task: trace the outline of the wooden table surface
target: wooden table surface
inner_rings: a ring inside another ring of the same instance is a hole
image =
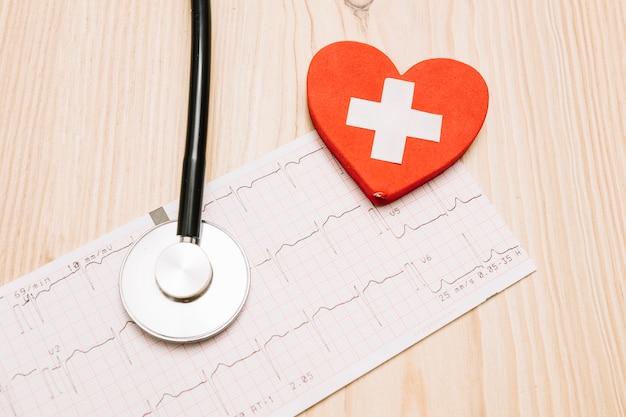
[[[213,0],[213,52],[208,179],[216,178],[313,129],[306,104],[305,76],[313,53],[335,40],[358,40],[380,48],[394,61],[401,72],[427,57],[452,57],[479,69],[490,87],[490,106],[485,125],[463,161],[538,265],[537,272],[305,412],[305,416],[626,416],[626,407],[626,121],[626,2],[605,0],[447,1],[403,0]],[[187,0],[0,0],[0,282],[6,283],[177,197],[187,112],[190,28]]]

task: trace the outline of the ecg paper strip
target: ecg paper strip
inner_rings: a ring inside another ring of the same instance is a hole
[[[118,292],[118,276],[121,263],[131,244],[153,225],[149,214],[1,288],[0,293],[0,414],[7,416],[59,415],[144,416],[287,416],[299,413],[425,337],[535,270],[533,263],[460,162],[429,183],[388,206],[373,207],[313,132],[205,186],[204,218],[225,228],[238,239],[249,260],[252,283],[249,298],[240,316],[224,333],[201,343],[179,345],[159,341],[143,333],[124,312]],[[175,217],[177,207],[175,202],[164,207],[171,219]]]

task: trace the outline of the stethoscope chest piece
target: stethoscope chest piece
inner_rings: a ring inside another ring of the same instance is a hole
[[[225,329],[236,317],[242,308],[249,292],[250,282],[249,267],[242,249],[230,235],[218,226],[202,221],[201,238],[197,244],[183,241],[177,234],[177,221],[169,221],[161,224],[152,229],[135,242],[123,263],[120,278],[120,292],[122,301],[129,315],[138,326],[155,337],[176,342],[191,342],[208,338]]]

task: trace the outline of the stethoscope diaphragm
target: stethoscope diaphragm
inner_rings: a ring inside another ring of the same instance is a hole
[[[176,221],[170,221],[154,227],[135,242],[124,260],[120,277],[120,292],[123,304],[130,316],[137,325],[150,334],[161,339],[177,342],[191,342],[208,338],[225,329],[236,317],[241,310],[247,297],[250,285],[249,267],[244,253],[232,236],[216,225],[203,222],[199,244],[185,243],[176,235]],[[211,276],[207,280],[202,256],[210,263]],[[159,274],[164,274],[172,280],[159,280]]]

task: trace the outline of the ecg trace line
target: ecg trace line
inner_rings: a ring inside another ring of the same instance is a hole
[[[479,269],[483,268],[485,267],[481,265],[477,265],[470,270],[454,279],[451,281],[444,279],[439,279],[439,289],[434,290],[429,283],[424,280],[424,283],[431,293],[436,294],[440,292],[443,289],[444,283],[451,286],[452,285]]]
[[[482,193],[477,195],[473,196],[467,200],[463,200],[456,196],[455,196],[453,204],[453,206],[449,209],[444,206],[444,208],[450,212],[451,212],[456,209],[458,203],[466,204],[480,197],[482,197]]]
[[[311,233],[305,236],[298,239],[294,242],[290,243],[282,243],[275,253],[274,257],[276,258],[278,254],[282,250],[287,247],[294,247],[298,244],[307,239],[320,232],[320,227],[316,225],[316,226]],[[348,214],[356,210],[362,206],[358,205],[354,207],[345,211],[338,215],[331,215],[327,216],[326,220],[321,224],[323,229],[331,219],[339,219]]]
[[[82,270],[78,268],[74,270],[55,281],[51,282],[48,288],[40,290],[37,294],[28,293],[30,285],[26,289],[27,294],[25,295],[23,303],[13,305],[23,307],[27,304],[32,300],[37,300],[40,295],[51,292],[53,287],[69,278],[80,271]],[[107,258],[112,255],[130,247],[132,244],[132,242],[115,250],[110,251],[99,260],[101,261],[91,261],[82,268],[85,269],[92,264],[97,264],[101,265],[105,258]]]
[[[90,284],[91,288],[94,289],[87,272],[87,266],[94,264],[101,265],[105,258],[129,248],[132,244],[132,242],[117,249],[108,251],[99,261],[91,261],[81,267],[76,267],[75,269],[64,275],[55,281],[51,281],[51,274],[38,280],[38,284],[41,284],[42,289],[39,289],[37,293],[31,292],[31,283],[25,288],[20,289],[19,293],[23,301],[10,306],[20,327],[22,335],[27,330],[33,330],[38,324],[42,324],[46,322],[39,306],[38,301],[39,297],[51,293],[56,285],[62,283],[79,272],[85,277]],[[31,324],[31,320],[29,320],[23,310],[28,304],[32,305],[38,318],[40,323],[35,322]],[[47,288],[43,288],[44,283],[50,282]]]
[[[31,371],[23,373],[18,373],[12,376],[13,377],[9,380],[14,381],[16,378],[21,377],[27,377],[38,370],[39,369],[35,368],[31,370]]]
[[[437,290],[433,290],[430,284],[428,284],[422,277],[422,280],[431,293],[436,294],[440,292],[443,288],[444,283],[448,285],[452,285],[474,272],[479,269],[485,268],[485,266],[481,264],[475,265],[472,269],[451,281],[444,279],[439,279],[439,287]],[[487,261],[484,261],[484,264],[488,262],[493,258],[494,254],[503,255],[513,250],[518,248],[520,246],[515,246],[505,250],[504,252],[499,252],[495,249],[491,249],[491,254]]]
[[[67,365],[78,353],[86,355],[92,351],[109,343],[114,340],[122,334],[130,324],[136,325],[133,320],[129,320],[116,332],[104,340],[98,342],[87,348],[81,349],[77,348],[72,350],[72,351],[66,358],[56,365],[52,367],[35,368],[27,372],[19,372],[13,375],[10,379],[12,383],[19,377],[25,378],[36,372],[43,372],[45,369],[50,371],[59,369],[62,365],[60,364]]]
[[[320,151],[327,149],[326,147],[320,147],[316,149],[307,153],[302,156],[297,160],[288,162],[284,165],[286,169],[289,165],[297,165],[301,163],[304,159]]]
[[[311,319],[315,319],[317,315],[324,311],[329,312],[333,311],[334,310],[339,307],[346,305],[360,297],[359,296],[358,294],[357,294],[346,300],[339,302],[333,306],[331,307],[324,306],[320,307],[312,314]]]
[[[256,183],[261,180],[266,179],[278,173],[283,170],[287,173],[288,178],[294,187],[296,187],[291,178],[287,172],[287,168],[291,165],[298,165],[306,158],[316,153],[325,149],[325,147],[321,147],[305,154],[295,161],[289,161],[283,166],[278,163],[278,168],[268,173],[262,175],[252,180],[249,184],[240,186],[235,189],[229,187],[231,191],[226,194],[213,199],[204,204],[203,211],[206,211],[209,205],[213,204],[222,199],[235,195],[237,196],[245,211],[247,210],[240,197],[239,192],[244,189],[252,189]]]
[[[373,284],[381,285],[386,282],[386,281],[396,277],[404,272],[405,271],[399,271],[382,279],[380,281],[372,279],[367,282],[362,291],[363,293],[368,290],[369,286]]]
[[[490,254],[490,256],[486,259],[488,260],[480,260],[486,263],[490,262],[493,258],[494,256],[498,255],[502,256],[511,251],[519,248],[519,245],[516,245],[508,249],[503,252],[500,252],[495,249],[491,249]]]
[[[254,265],[257,268],[271,261],[275,261],[281,273],[287,282],[290,282],[283,268],[278,259],[278,255],[283,249],[292,248],[312,237],[321,231],[325,231],[326,226],[331,219],[340,219],[344,216],[355,211],[361,207],[360,204],[352,208],[346,210],[339,214],[332,214],[326,217],[322,224],[321,228],[316,222],[313,222],[314,226],[313,230],[309,234],[299,238],[297,240],[280,244],[277,250],[272,254],[269,249],[266,248],[267,257]],[[331,242],[327,238],[327,242],[335,254],[337,253]]]
[[[228,193],[217,197],[212,200],[210,200],[206,203],[204,205],[202,211],[204,212],[207,210],[208,206],[217,202],[221,200],[230,197],[232,194],[233,196],[234,191],[231,186],[230,188],[229,186],[230,191]]]
[[[416,231],[421,228],[433,223],[443,217],[447,216],[458,207],[458,203],[467,204],[476,199],[482,197],[482,193],[472,197],[467,200],[463,200],[456,197],[454,204],[451,209],[445,208],[448,212],[444,212],[425,222],[417,225],[416,226],[412,226],[406,223],[403,223],[402,232],[398,234],[394,232],[392,227],[390,227],[386,220],[385,216],[382,215],[377,207],[373,207],[368,210],[371,211],[375,211],[378,215],[378,217],[385,225],[386,230],[389,230],[396,239],[402,239],[410,229],[412,231]]]
[[[264,348],[266,348],[268,344],[274,340],[274,339],[278,339],[286,337],[291,331],[289,329],[282,334],[275,334],[270,337],[263,345]],[[302,326],[300,326],[297,327],[292,330],[298,330],[296,329]]]
[[[196,384],[192,386],[182,390],[175,394],[169,393],[164,393],[159,400],[155,405],[155,409],[159,408],[161,404],[165,401],[168,396],[173,399],[177,399],[179,397],[184,394],[192,391],[207,383],[208,379],[205,374],[203,369],[202,371],[204,378]],[[152,413],[152,411],[146,413],[141,417],[144,417]]]
[[[319,232],[319,228],[315,228],[307,235],[297,239],[296,241],[281,244],[279,248],[276,251],[274,257],[277,257],[280,252],[284,249],[287,248],[292,248],[296,246],[300,243],[306,240],[314,235]]]
[[[78,268],[55,281],[51,282],[47,289],[40,290],[37,294],[27,293],[24,298],[23,296],[24,302],[20,304],[16,304],[13,306],[20,306],[22,307],[29,303],[32,300],[36,300],[41,294],[45,293],[50,292],[53,287],[58,284],[80,271]],[[30,286],[27,288],[30,289]]]
[[[86,349],[74,349],[70,355],[66,358],[65,363],[69,362],[76,354],[81,354],[85,355],[96,349],[101,347],[112,341],[116,339],[115,335],[113,335],[101,342],[90,347]]]

